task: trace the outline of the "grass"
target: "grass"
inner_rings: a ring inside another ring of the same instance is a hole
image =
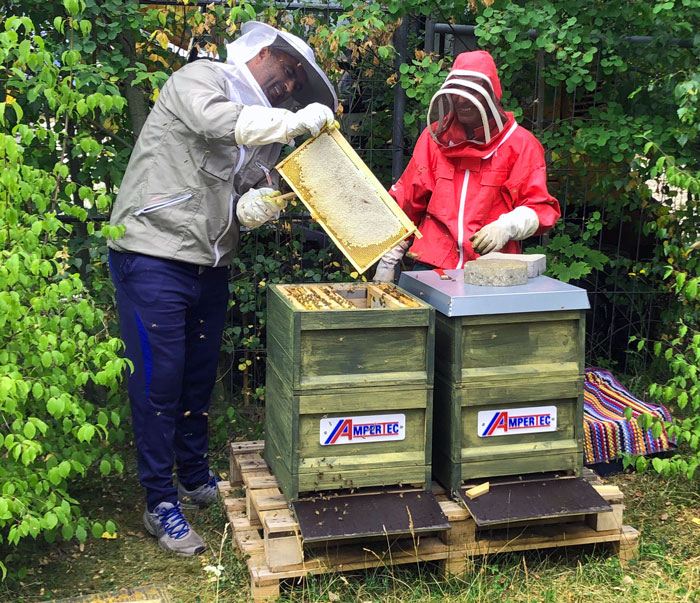
[[[700,483],[678,478],[665,479],[650,475],[616,475],[606,480],[622,488],[627,506],[623,520],[641,531],[640,557],[623,568],[605,547],[564,548],[548,552],[532,551],[522,554],[502,554],[476,560],[467,575],[447,581],[441,579],[431,564],[380,568],[357,573],[320,575],[283,588],[282,600],[298,602],[357,601],[363,603],[373,602],[456,601],[460,602],[501,601],[596,601],[700,601],[700,524],[692,520],[700,518]],[[132,452],[123,476],[82,483],[82,498],[92,517],[116,520],[119,530],[115,540],[90,539],[82,546],[75,543],[28,543],[19,549],[20,563],[29,569],[22,581],[0,583],[0,601],[11,603],[43,601],[139,586],[156,585],[165,587],[175,602],[182,603],[245,601],[248,597],[248,577],[245,565],[232,551],[230,531],[220,506],[186,512],[193,525],[210,546],[205,556],[184,558],[167,555],[144,530],[141,521],[143,494],[138,484]],[[224,471],[227,463],[223,447],[214,464]],[[223,567],[220,577],[211,568]]]

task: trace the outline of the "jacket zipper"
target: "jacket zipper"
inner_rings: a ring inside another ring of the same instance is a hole
[[[483,159],[489,159],[492,155],[496,155],[498,150],[508,139],[517,128],[518,126],[517,122],[515,122],[510,129],[492,152],[483,157]]]
[[[234,202],[234,196],[232,192],[229,201],[228,222],[226,228],[220,236],[216,240],[214,244],[215,261],[213,267],[218,266],[221,256],[219,249],[219,244],[223,238],[228,232],[231,226],[233,220]],[[234,175],[238,173],[242,166],[246,152],[244,146],[239,146],[239,159],[234,171]]]
[[[458,232],[459,260],[456,269],[460,269],[463,267],[464,255],[463,245],[464,231],[464,225],[463,221],[464,215],[466,195],[470,172],[469,170],[466,170],[460,197]],[[517,128],[518,125],[516,121],[494,150],[482,159],[487,159],[498,152],[497,151],[506,141]]]
[[[134,216],[138,216],[142,214],[153,212],[172,205],[185,201],[192,197],[192,193],[190,193],[176,198],[147,206],[142,208],[133,214]]]
[[[466,196],[470,174],[470,170],[465,170],[465,173],[462,187],[460,195],[460,200],[458,220],[458,240],[459,260],[456,269],[460,269],[463,267],[464,255],[463,245],[464,233],[464,222],[463,222],[465,207]]]

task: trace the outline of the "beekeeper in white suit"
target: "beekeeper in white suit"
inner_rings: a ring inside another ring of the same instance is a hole
[[[207,546],[184,518],[180,502],[204,506],[216,500],[216,479],[208,464],[207,420],[210,395],[215,381],[221,338],[228,301],[228,267],[239,238],[239,225],[255,229],[279,212],[272,170],[284,144],[301,135],[314,135],[333,122],[338,100],[332,86],[315,61],[312,49],[298,37],[256,21],[243,24],[240,38],[227,46],[227,63],[199,59],[175,72],[163,87],[135,145],[112,212],[111,225],[126,225],[124,237],[109,242],[111,275],[115,285],[121,332],[133,369],[128,381],[140,481],[146,491],[145,527],[166,550],[185,555],[200,554]],[[295,102],[302,106],[297,112],[286,108]],[[177,472],[177,487],[172,478],[173,463]]]

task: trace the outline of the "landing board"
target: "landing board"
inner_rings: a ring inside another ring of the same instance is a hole
[[[610,506],[589,483],[579,478],[534,480],[492,485],[487,493],[472,499],[465,495],[466,488],[460,489],[459,493],[478,526],[482,526],[519,521],[595,513],[611,510]]]
[[[450,525],[433,493],[426,491],[410,491],[359,495],[315,497],[296,501],[292,504],[305,543],[381,535],[409,534],[450,529]]]

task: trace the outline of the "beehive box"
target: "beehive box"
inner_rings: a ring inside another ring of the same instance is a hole
[[[288,500],[295,500],[300,493],[399,484],[430,484],[431,457],[434,329],[435,313],[430,306],[390,284],[352,283],[348,284],[272,285],[268,292],[266,410],[266,434],[264,455]]]
[[[436,321],[436,358],[433,467],[435,476],[448,488],[455,490],[467,479],[557,471],[580,474],[583,460],[583,389],[585,314],[588,303],[585,291],[543,276],[530,279],[526,285],[507,287],[481,287],[464,284],[459,270],[445,272],[455,280],[447,281],[432,272],[403,273],[400,282],[402,287],[432,304],[438,311]]]
[[[336,128],[331,128],[315,138],[308,140],[275,167],[309,210],[313,219],[317,221],[355,268],[361,274],[401,241],[414,234],[420,238],[420,234],[414,225]]]

